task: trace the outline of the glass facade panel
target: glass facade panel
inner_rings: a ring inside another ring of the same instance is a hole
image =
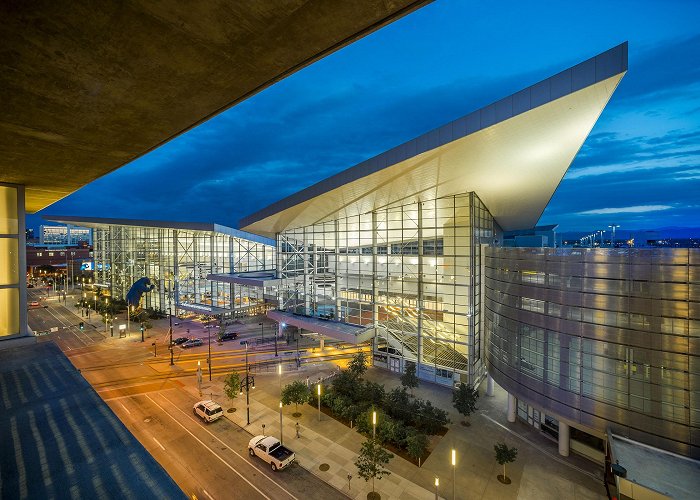
[[[280,276],[284,280],[279,290],[282,310],[376,328],[375,353],[379,359],[388,353],[417,363],[419,376],[446,384],[459,380],[475,384],[483,374],[480,350],[480,279],[481,243],[493,241],[493,219],[474,192],[437,199],[406,203],[400,202],[376,211],[288,230],[279,234],[277,242]]]
[[[156,287],[153,292],[144,294],[143,307],[161,311],[167,311],[169,292],[174,291],[174,305],[188,306],[203,313],[218,308],[232,312],[244,312],[262,306],[265,301],[263,289],[207,280],[207,275],[274,269],[274,246],[240,236],[210,231],[119,225],[104,225],[96,228],[94,233],[97,282],[108,287],[115,298],[124,298],[134,282],[143,277],[148,277]]]

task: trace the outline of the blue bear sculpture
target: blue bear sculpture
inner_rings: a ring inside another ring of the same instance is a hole
[[[152,291],[155,287],[155,285],[151,283],[150,279],[147,277],[143,277],[136,281],[131,287],[126,297],[126,301],[128,306],[133,306],[134,308],[138,308],[141,298],[144,293]]]

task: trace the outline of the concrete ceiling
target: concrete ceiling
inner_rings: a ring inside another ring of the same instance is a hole
[[[95,179],[118,168],[307,65],[430,2],[426,0],[365,0],[357,2],[332,2],[324,0],[281,0],[180,2],[137,0],[128,2],[48,1],[0,2],[0,93],[2,100],[0,119],[0,182],[26,185],[26,211],[35,212],[66,196]]]

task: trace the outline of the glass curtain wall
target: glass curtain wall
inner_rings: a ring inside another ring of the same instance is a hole
[[[210,306],[227,309],[240,309],[263,301],[262,291],[254,288],[210,281],[206,279],[208,274],[270,269],[274,267],[274,247],[260,243],[217,232],[132,226],[106,226],[95,229],[95,252],[97,283],[109,285],[113,297],[124,299],[134,281],[146,276],[157,286],[153,292],[144,294],[143,307],[163,311],[168,310],[168,295],[171,290],[177,294],[174,304],[186,304],[196,306]]]
[[[420,377],[449,385],[456,382],[476,383],[483,374],[483,364],[480,358],[480,326],[479,315],[481,243],[493,239],[493,218],[474,192],[420,202],[400,203],[372,212],[289,230],[278,236],[281,306],[287,311],[376,328],[377,334],[374,343],[376,364],[398,362],[398,370],[403,371],[406,361],[417,363]]]

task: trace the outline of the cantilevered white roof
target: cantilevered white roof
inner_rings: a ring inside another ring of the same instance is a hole
[[[270,237],[284,230],[342,217],[370,212],[401,200],[410,202],[475,191],[504,231],[534,227],[552,195],[627,69],[627,42],[620,45],[525,89],[333,176],[279,201],[241,220],[239,225],[243,230]]]

